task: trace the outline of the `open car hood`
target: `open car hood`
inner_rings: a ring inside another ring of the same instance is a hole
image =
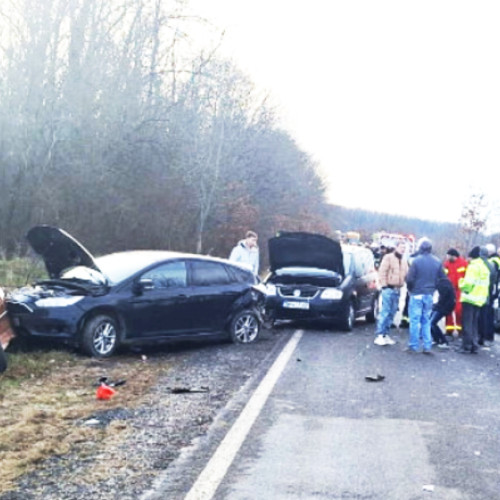
[[[312,267],[334,271],[344,276],[343,256],[340,243],[336,241],[319,234],[308,233],[304,232],[279,232],[277,236],[269,239],[268,244],[270,264],[271,271],[286,267]]]
[[[44,226],[36,226],[29,230],[26,237],[33,250],[43,258],[47,271],[51,279],[59,278],[63,270],[76,266],[84,266],[95,270],[100,271],[95,262],[93,257],[80,243],[67,233],[61,229],[54,227],[42,225]]]

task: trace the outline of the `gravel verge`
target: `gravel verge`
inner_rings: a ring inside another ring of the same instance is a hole
[[[16,489],[0,495],[0,500],[21,500],[42,499],[46,500],[95,499],[103,500],[120,499],[138,499],[153,488],[182,452],[207,435],[217,416],[246,387],[253,386],[270,365],[288,338],[287,330],[263,331],[258,342],[245,346],[216,341],[174,345],[157,349],[143,350],[150,362],[168,361],[173,367],[154,387],[148,395],[146,403],[134,409],[120,408],[99,412],[75,425],[94,425],[108,430],[128,428],[125,440],[118,431],[116,440],[110,432],[105,440],[79,443],[72,452],[66,455],[53,457],[41,463],[36,471],[20,478]]]

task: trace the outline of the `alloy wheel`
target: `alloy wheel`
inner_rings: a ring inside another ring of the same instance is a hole
[[[108,354],[114,347],[116,343],[117,338],[117,334],[116,329],[114,325],[111,321],[105,321],[99,324],[94,333],[93,338],[93,345],[97,353],[104,356]]]
[[[245,343],[249,343],[254,341],[257,336],[259,332],[259,324],[257,319],[254,314],[248,313],[249,314],[244,314],[238,317],[234,325],[234,335],[238,342]]]

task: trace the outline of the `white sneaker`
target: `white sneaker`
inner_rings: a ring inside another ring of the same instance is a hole
[[[388,337],[381,335],[377,335],[375,339],[374,340],[374,344],[381,346],[385,346],[386,344],[386,338]]]
[[[387,336],[384,336],[385,341],[385,345],[395,345],[396,343],[389,335],[385,335]]]

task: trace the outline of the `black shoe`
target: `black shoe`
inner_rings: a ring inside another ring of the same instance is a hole
[[[433,354],[431,350],[425,350],[424,348],[423,353],[423,354],[428,355],[433,355]]]
[[[459,348],[458,350],[457,348],[455,352],[462,354],[472,354],[473,352],[472,350],[468,350],[463,348]]]
[[[415,354],[419,352],[419,351],[413,349],[409,347],[405,347],[407,348],[403,349],[403,352],[410,354]]]

